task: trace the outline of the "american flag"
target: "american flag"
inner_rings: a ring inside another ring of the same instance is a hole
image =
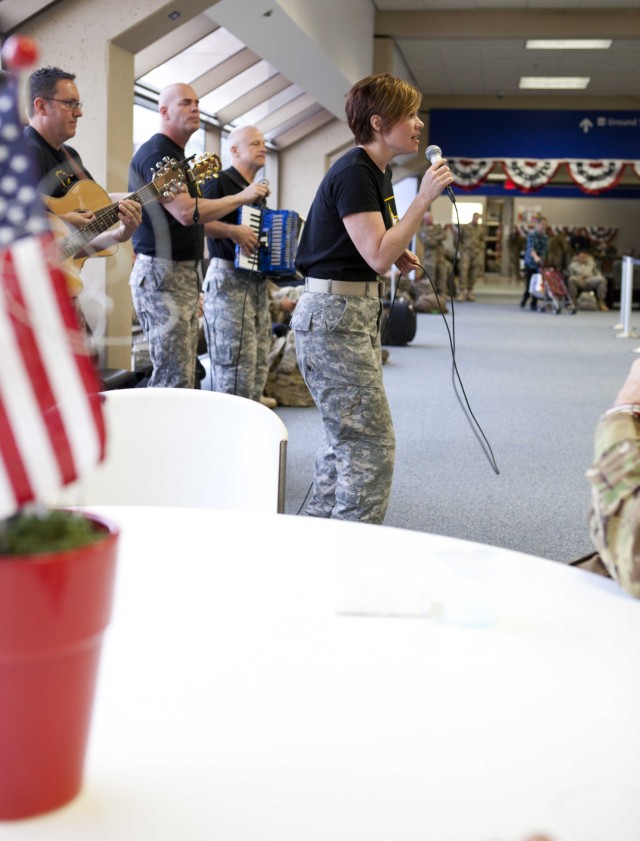
[[[25,502],[54,500],[58,489],[83,475],[104,457],[105,431],[98,392],[99,386],[58,262],[56,246],[36,184],[34,164],[24,143],[18,112],[17,81],[11,76],[0,82],[0,519],[14,514]]]

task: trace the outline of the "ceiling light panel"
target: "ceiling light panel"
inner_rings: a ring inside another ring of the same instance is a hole
[[[590,82],[590,77],[521,77],[519,83],[519,89],[526,89],[563,90],[581,90],[586,89]]]

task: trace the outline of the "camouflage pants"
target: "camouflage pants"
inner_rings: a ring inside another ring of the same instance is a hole
[[[148,344],[153,370],[148,387],[169,387],[194,388],[197,353],[198,322],[199,279],[194,260],[177,262],[141,254],[137,256],[130,278],[133,303],[141,326]]]
[[[246,273],[215,267],[212,263],[207,272],[204,283],[204,306],[205,330],[216,391],[242,396],[258,401],[263,392],[269,369],[269,355],[271,347],[271,318],[268,301],[267,284],[264,279],[251,277]]]
[[[583,291],[594,291],[597,300],[604,301],[606,297],[607,287],[607,281],[604,277],[578,278],[568,278],[567,285],[567,290],[571,299],[575,302]]]
[[[445,257],[434,252],[428,255],[425,252],[425,256],[422,262],[423,267],[426,271],[427,276],[420,283],[424,282],[425,286],[419,293],[432,294],[434,287],[437,294],[446,296],[450,294],[455,294],[455,290],[450,291],[451,265]]]
[[[484,275],[483,254],[476,250],[470,251],[466,250],[462,250],[459,257],[459,283],[460,291],[470,291],[474,288],[476,281]]]
[[[310,392],[321,414],[324,427],[324,441],[316,455],[312,497],[306,511],[309,516],[382,523],[387,509],[392,480],[395,452],[395,440],[391,415],[383,385],[379,328],[381,305],[379,299],[356,296],[343,296],[305,292],[300,298],[292,319],[299,365]]]

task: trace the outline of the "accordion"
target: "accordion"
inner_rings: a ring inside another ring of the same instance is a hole
[[[300,227],[300,217],[295,211],[285,210],[275,210],[246,204],[238,209],[238,223],[251,227],[258,236],[258,248],[251,257],[243,253],[240,247],[236,245],[234,264],[236,268],[263,274],[282,275],[292,275],[296,274],[295,257]]]

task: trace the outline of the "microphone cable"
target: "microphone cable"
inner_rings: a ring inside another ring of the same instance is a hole
[[[442,318],[447,332],[452,360],[452,386],[459,404],[485,456],[496,475],[500,475],[500,471],[490,443],[471,407],[457,366],[456,351],[455,307],[453,291],[455,268],[458,261],[460,238],[460,225],[457,204],[453,203],[456,209],[457,225],[456,247],[450,275],[448,280],[449,296],[451,307],[451,329],[449,325],[440,298],[430,275],[422,264],[418,264],[427,279],[432,289],[438,305],[439,313]],[[391,297],[388,316],[380,338],[381,345],[390,322],[398,290],[397,283]],[[299,516],[313,487],[312,481],[295,516]],[[380,327],[380,320],[383,309],[383,303],[381,298],[378,331]]]
[[[455,269],[458,259],[460,239],[460,222],[456,203],[453,204],[456,209],[457,225],[457,236],[455,253],[448,284],[451,309],[451,329],[450,327],[431,276],[420,263],[420,267],[429,281],[437,302],[439,311],[445,326],[448,336],[451,353],[452,363],[451,379],[453,389],[459,404],[477,440],[491,467],[498,476],[500,472],[492,448],[484,432],[471,407],[458,369],[456,355],[456,342],[455,311],[453,290]]]

